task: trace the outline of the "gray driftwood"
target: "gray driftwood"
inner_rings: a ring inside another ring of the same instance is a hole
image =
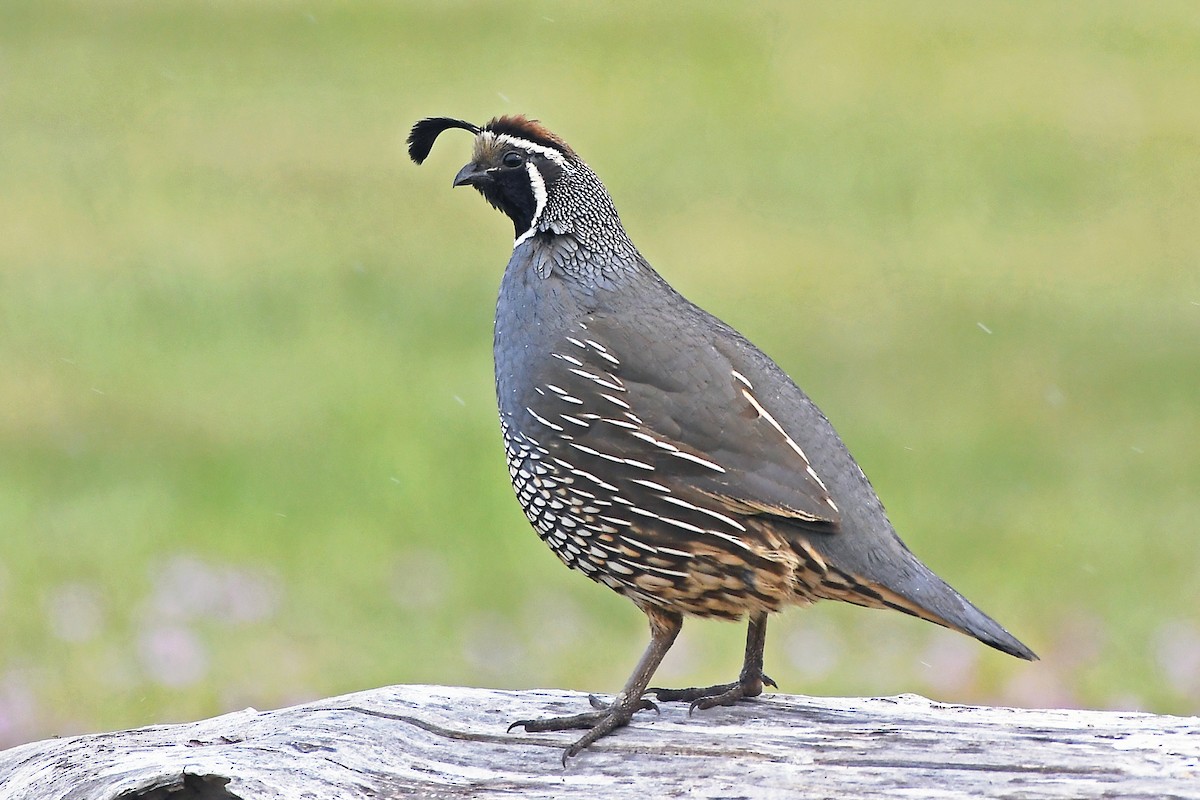
[[[233,798],[521,797],[526,798],[790,797],[805,798],[1200,798],[1200,718],[1112,712],[1027,710],[938,704],[916,696],[868,699],[816,698],[775,694],[750,703],[687,715],[686,704],[663,704],[661,714],[641,712],[632,726],[606,738],[563,768],[559,756],[574,734],[505,733],[512,720],[576,711],[587,707],[586,695],[557,691],[508,691],[426,686],[396,686],[263,713],[250,709],[203,721],[36,742],[0,752],[0,799],[67,798],[112,799]]]

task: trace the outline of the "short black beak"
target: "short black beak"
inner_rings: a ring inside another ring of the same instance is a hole
[[[459,170],[453,181],[453,186],[456,187],[467,185],[477,185],[492,180],[487,170],[474,163],[469,163]]]

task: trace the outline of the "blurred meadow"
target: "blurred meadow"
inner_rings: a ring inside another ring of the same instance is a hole
[[[491,372],[492,305],[513,232],[474,192],[449,187],[471,150],[468,134],[446,133],[423,168],[408,162],[402,141],[416,118],[528,112],[564,136],[605,179],[639,248],[682,292],[755,339],[823,406],[873,480],[904,539],[932,567],[1041,654],[1032,666],[903,615],[825,604],[773,618],[766,667],[786,693],[921,694],[948,701],[1200,713],[1200,8],[1188,2],[747,4],[537,3],[5,1],[0,7],[0,744],[274,706],[386,684],[422,682],[617,691],[646,642],[645,620],[630,603],[561,566],[529,528],[511,494],[496,421]],[[677,685],[731,680],[740,664],[744,626],[691,621],[656,682]]]

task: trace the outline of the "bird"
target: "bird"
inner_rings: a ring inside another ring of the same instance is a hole
[[[453,178],[453,187],[471,186],[514,223],[514,245],[499,287],[494,328],[495,388],[508,472],[519,503],[536,533],[563,563],[631,600],[648,618],[651,639],[624,687],[609,704],[590,696],[591,709],[572,715],[515,721],[510,727],[532,732],[584,730],[563,753],[562,764],[660,702],[690,702],[689,712],[753,699],[774,683],[763,671],[768,614],[826,599],[903,612],[967,635],[1019,659],[1037,660],[1035,653],[931,571],[899,538],[870,482],[822,411],[775,362],[735,329],[686,299],[652,268],[627,235],[606,186],[569,144],[539,121],[523,115],[502,115],[481,126],[451,117],[427,117],[414,124],[407,140],[410,159],[421,165],[444,130],[461,129],[475,135],[471,159]],[[685,617],[748,620],[744,662],[736,681],[711,686],[674,689],[649,687],[653,675],[680,632]]]

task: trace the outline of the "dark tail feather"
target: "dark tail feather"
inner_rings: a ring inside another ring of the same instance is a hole
[[[883,601],[888,606],[971,636],[983,643],[1015,657],[1030,661],[1038,661],[1038,656],[997,622],[974,605],[930,570],[908,551],[907,580],[897,582],[901,588],[890,589],[874,588],[881,593]]]
[[[1028,647],[1021,642],[995,621],[982,612],[972,606],[972,608],[987,625],[963,630],[980,641],[1003,652],[1028,661],[1036,661],[1040,658]]]
[[[1039,661],[1038,656],[1028,647],[1010,633],[1005,628],[958,594],[961,607],[954,620],[938,615],[934,621],[947,627],[969,635],[987,645],[1018,658],[1030,661]]]

